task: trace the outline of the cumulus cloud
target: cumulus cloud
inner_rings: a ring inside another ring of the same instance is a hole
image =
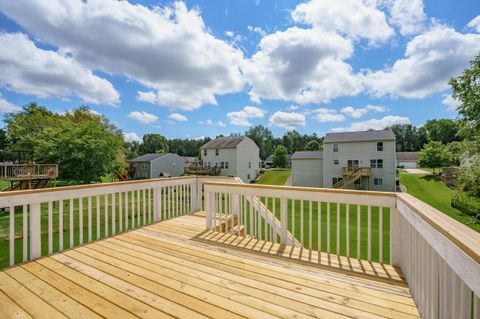
[[[177,113],[173,113],[168,116],[168,117],[173,120],[180,122],[184,122],[188,121],[188,118],[185,116],[181,114]]]
[[[444,94],[441,102],[448,107],[448,109],[452,111],[456,111],[457,109],[461,104],[461,102],[453,98],[452,95],[448,94]]]
[[[424,27],[424,23],[426,19],[426,16],[424,12],[424,5],[423,0],[387,0],[386,4],[389,10],[390,16],[390,22],[394,25],[398,27],[401,34],[405,36],[421,32]]]
[[[306,124],[306,119],[304,114],[293,112],[288,112],[276,111],[269,119],[269,123],[274,126],[286,129],[287,130],[291,130],[295,129],[299,127],[304,127]]]
[[[21,111],[21,107],[17,106],[18,105],[13,104],[6,100],[2,98],[0,93],[0,112],[5,113],[11,113]]]
[[[292,13],[292,17],[295,22],[299,22],[321,27],[327,29],[333,29],[345,35],[350,38],[357,39],[363,38],[373,43],[382,42],[394,35],[393,29],[388,25],[385,13],[378,8],[376,1],[358,0],[338,0],[334,1],[328,0],[311,0],[298,5]]]
[[[299,106],[291,105],[286,108],[286,109],[290,111],[293,111],[299,109]]]
[[[350,96],[358,94],[362,88],[359,78],[353,74],[351,66],[343,61],[353,54],[353,45],[351,41],[344,38],[334,32],[320,29],[303,29],[294,27],[281,32],[276,32],[261,39],[259,49],[245,65],[243,69],[245,76],[251,87],[249,94],[253,101],[259,102],[263,99],[272,99],[292,101],[302,104],[307,103],[324,103],[341,96]]]
[[[317,121],[321,123],[328,122],[339,122],[345,120],[345,119],[344,115],[340,114],[334,109],[323,108],[313,110],[314,114],[315,113],[314,117]]]
[[[380,119],[371,119],[366,121],[354,122],[350,126],[346,127],[339,127],[332,129],[332,132],[336,132],[359,131],[365,131],[371,129],[377,130],[381,130],[396,124],[411,124],[410,119],[407,117],[389,115],[384,117]]]
[[[480,15],[471,20],[467,25],[470,29],[471,28],[480,33]]]
[[[242,90],[243,82],[240,67],[243,60],[243,52],[232,45],[213,36],[205,25],[197,9],[190,9],[182,2],[176,2],[170,6],[156,6],[152,8],[123,1],[108,0],[84,1],[80,0],[62,1],[22,0],[5,0],[0,3],[0,10],[41,40],[55,46],[87,67],[111,74],[119,74],[137,81],[155,93],[155,100],[150,93],[146,100],[168,107],[189,110],[198,108],[204,104],[217,104],[215,96]],[[80,75],[77,79],[85,79]]]
[[[0,33],[0,75],[0,84],[18,93],[34,95],[40,98],[57,97],[65,98],[74,95],[86,102],[96,104],[115,104],[120,102],[119,94],[110,82],[93,74],[91,70],[83,66],[70,57],[63,55],[56,51],[40,49],[23,33]]]
[[[359,108],[353,108],[352,106],[348,106],[341,109],[341,112],[346,115],[355,118],[359,118],[363,116],[369,112],[370,111],[381,112],[385,112],[386,108],[382,106],[370,105],[365,106],[367,107]]]
[[[398,96],[408,98],[423,98],[434,93],[440,92],[448,88],[448,80],[459,74],[467,67],[469,62],[480,50],[480,34],[462,34],[449,27],[439,25],[424,33],[413,38],[407,45],[405,57],[396,61],[392,66],[384,70],[366,73],[365,80],[370,92],[376,97],[388,95],[393,97]]]
[[[257,107],[251,106],[245,106],[242,111],[231,112],[227,113],[227,117],[232,125],[243,126],[249,126],[253,125],[248,121],[251,119],[259,119],[264,117],[265,113],[265,111]]]
[[[267,34],[262,28],[257,26],[258,27],[254,27],[249,25],[250,26],[247,26],[248,31],[256,33],[263,37],[267,35]]]
[[[199,124],[204,125],[211,125],[209,126],[217,125],[221,127],[225,127],[226,125],[224,122],[220,121],[213,121],[210,119],[209,119],[202,121],[198,121]]]
[[[127,142],[142,142],[142,138],[139,136],[134,132],[127,132],[129,133],[124,133],[124,140]]]
[[[139,122],[146,124],[150,124],[156,122],[158,119],[158,117],[152,114],[148,113],[144,111],[134,111],[129,114],[128,117]]]

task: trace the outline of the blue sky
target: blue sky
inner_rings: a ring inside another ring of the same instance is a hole
[[[480,5],[475,1],[338,0],[280,1],[253,0],[235,1],[140,1],[118,2],[114,0],[80,1],[5,0],[0,3],[0,112],[14,111],[30,101],[36,101],[54,111],[63,112],[83,104],[105,115],[125,132],[127,140],[136,140],[146,133],[159,133],[169,137],[192,138],[244,132],[252,125],[261,124],[270,127],[277,137],[292,129],[305,133],[322,135],[330,131],[380,129],[387,125],[409,123],[420,125],[432,118],[455,118],[457,102],[451,99],[447,79],[459,74],[480,50]]]

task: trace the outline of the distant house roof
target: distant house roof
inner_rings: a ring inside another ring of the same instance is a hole
[[[162,154],[148,153],[150,154],[145,154],[129,160],[129,162],[150,162],[161,157],[165,155],[166,154]]]
[[[193,163],[197,161],[199,159],[196,157],[189,157],[185,156],[182,158],[184,158],[186,162],[191,163]]]
[[[234,148],[238,146],[242,141],[249,138],[245,136],[231,136],[227,137],[220,137],[215,139],[208,142],[202,146],[201,145],[201,149],[207,149],[228,148]]]
[[[342,142],[361,141],[365,141],[388,140],[394,140],[396,135],[390,130],[372,130],[370,131],[349,132],[333,133],[327,133],[325,136],[324,142]]]
[[[264,162],[273,162],[273,155],[271,155],[267,157]],[[292,157],[292,154],[288,154],[287,157],[287,161],[291,161]]]
[[[323,151],[298,151],[294,153],[292,157],[292,160],[299,159],[323,159]]]
[[[396,157],[397,161],[417,161],[418,156],[418,152],[396,152]]]

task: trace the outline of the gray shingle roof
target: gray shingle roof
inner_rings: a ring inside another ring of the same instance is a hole
[[[245,136],[229,136],[227,137],[220,137],[215,139],[208,142],[202,146],[201,145],[201,149],[205,149],[230,148],[234,148],[244,140],[249,138]]]
[[[299,159],[323,159],[323,151],[298,151],[294,153],[292,157],[292,160]]]
[[[396,157],[397,161],[416,161],[418,156],[418,152],[396,152]]]
[[[373,130],[371,131],[348,132],[334,133],[327,133],[325,136],[324,142],[330,143],[333,142],[341,142],[362,141],[366,141],[389,140],[394,140],[396,135],[390,130]]]
[[[139,156],[130,160],[129,162],[150,162],[165,155],[166,154],[145,154],[140,156]]]

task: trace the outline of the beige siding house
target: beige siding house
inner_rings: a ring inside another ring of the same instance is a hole
[[[403,168],[418,168],[418,152],[397,152],[396,154],[397,166]]]
[[[217,167],[221,169],[221,175],[228,176],[234,176],[239,177],[245,182],[252,182],[258,174],[261,163],[259,155],[259,149],[253,140],[245,136],[231,136],[229,137],[221,137],[207,143],[200,148],[201,152],[201,157],[203,166],[208,167]]]
[[[388,130],[373,131],[330,133],[326,134],[323,144],[323,152],[296,152],[292,158],[292,185],[299,186],[336,188],[372,190],[383,191],[396,191],[396,152],[395,137],[393,132]]]
[[[305,151],[301,152],[295,152],[292,157],[292,186],[320,187],[323,187],[323,153],[320,151]]]

